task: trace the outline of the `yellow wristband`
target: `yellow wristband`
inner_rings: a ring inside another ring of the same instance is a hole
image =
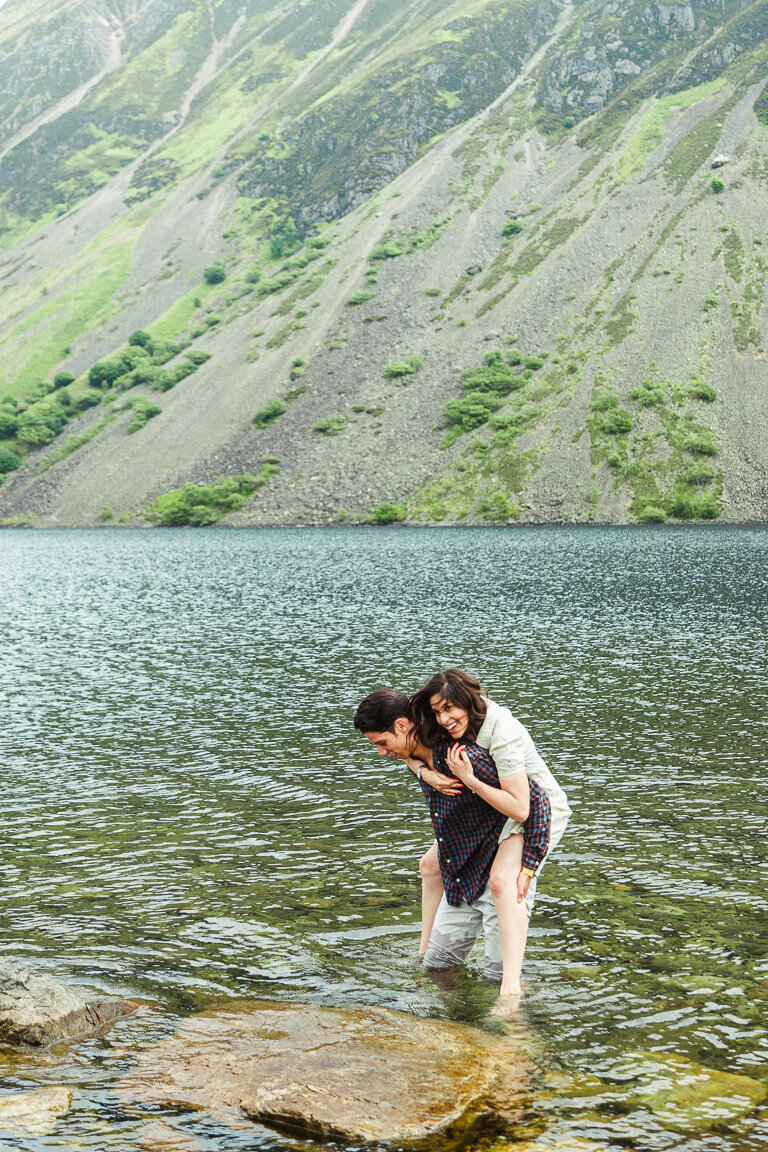
[[[521,868],[521,872],[526,875],[532,878],[535,876],[535,871],[525,866]]]

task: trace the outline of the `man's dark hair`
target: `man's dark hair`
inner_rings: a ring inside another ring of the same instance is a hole
[[[364,733],[394,731],[395,720],[408,716],[409,699],[405,694],[393,689],[386,688],[376,690],[367,696],[357,708],[354,718],[354,727]]]

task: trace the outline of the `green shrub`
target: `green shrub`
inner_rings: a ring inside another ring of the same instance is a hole
[[[725,183],[718,177],[714,177],[710,183],[710,188],[713,193],[718,194],[722,193],[725,189]]]
[[[287,404],[278,398],[274,398],[255,414],[253,418],[253,423],[259,428],[265,428],[276,419],[287,411]]]
[[[60,389],[68,386],[75,382],[76,378],[71,372],[63,371],[56,374],[53,379],[53,384],[55,389]]]
[[[609,409],[618,407],[619,401],[618,396],[612,393],[602,393],[593,397],[590,403],[590,409],[595,412],[604,412]]]
[[[379,246],[373,250],[369,257],[369,261],[381,261],[398,257],[402,254],[402,246],[397,242],[391,241]]]
[[[383,370],[386,378],[397,378],[415,374],[420,370],[423,365],[422,359],[419,356],[415,355],[403,362],[396,362],[385,365]]]
[[[715,470],[707,461],[702,462],[694,464],[687,468],[683,478],[685,483],[692,485],[707,485],[715,479]]]
[[[600,424],[602,430],[612,435],[626,433],[630,431],[633,425],[631,414],[625,409],[618,407],[612,407],[603,413]]]
[[[683,495],[678,495],[673,502],[672,515],[681,520],[698,519],[713,519],[719,516],[720,510],[715,498],[711,495],[699,498]]]
[[[494,362],[493,364],[471,368],[462,373],[461,380],[462,389],[465,391],[494,393],[498,395],[506,395],[521,388],[524,383],[524,377],[513,372],[504,364]]]
[[[667,515],[664,509],[654,505],[646,505],[638,515],[638,520],[649,523],[658,523],[666,520]]]
[[[690,395],[695,398],[708,402],[713,402],[716,398],[716,391],[712,385],[702,380],[694,380],[688,390]]]
[[[346,417],[342,416],[331,416],[323,420],[318,421],[313,427],[313,430],[328,436],[341,434],[346,424]]]
[[[407,508],[403,505],[389,502],[385,502],[378,505],[374,510],[372,514],[372,518],[373,522],[381,524],[388,524],[401,521],[405,519],[407,515]]]
[[[142,429],[152,417],[159,415],[162,411],[160,406],[145,397],[138,396],[132,398],[123,406],[123,410],[128,410],[132,409],[134,412],[134,418],[127,430],[128,435],[134,433]]]
[[[441,289],[436,287],[431,287],[424,290],[424,295],[428,297],[439,297],[441,294]]]
[[[375,293],[361,290],[352,295],[346,302],[347,306],[355,306],[363,304],[374,297]]]
[[[21,459],[19,455],[11,449],[3,445],[0,445],[0,474],[6,474],[18,468],[21,463]]]
[[[145,330],[135,330],[130,336],[128,341],[129,345],[142,347],[151,352],[152,348],[152,338]]]
[[[265,464],[258,476],[243,474],[230,478],[221,477],[212,484],[205,486],[189,483],[158,498],[146,513],[146,518],[161,525],[176,526],[188,525],[205,526],[213,523],[229,513],[239,510],[248,498],[261,488],[279,469],[275,464]]]
[[[201,349],[193,349],[185,353],[185,358],[191,361],[194,365],[198,366],[208,361],[212,355],[211,353]]]
[[[544,362],[541,358],[533,356],[525,356],[522,362],[525,368],[535,372],[541,368]]]
[[[223,282],[226,277],[226,272],[222,262],[218,261],[204,269],[204,278],[206,282],[213,285]]]
[[[39,415],[32,413],[28,415],[24,413],[19,421],[15,437],[21,442],[32,446],[50,443],[56,437],[56,431]]]
[[[4,406],[0,408],[0,438],[11,438],[15,435],[18,425],[18,421],[15,410],[15,406],[12,408]]]
[[[716,454],[717,450],[716,446],[711,438],[703,434],[697,434],[690,437],[685,444],[685,450],[696,455],[712,456]]]
[[[101,393],[95,389],[88,388],[74,400],[73,405],[75,412],[81,412],[86,410],[101,403],[102,397]]]
[[[512,218],[506,221],[502,229],[502,237],[509,237],[520,233],[523,229],[522,221]]]

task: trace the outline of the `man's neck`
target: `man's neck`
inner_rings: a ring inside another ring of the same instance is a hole
[[[416,741],[413,748],[412,753],[413,757],[422,761],[429,767],[433,767],[433,749],[430,748]]]

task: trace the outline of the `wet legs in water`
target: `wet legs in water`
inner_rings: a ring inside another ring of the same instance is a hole
[[[501,998],[519,995],[521,991],[520,978],[527,940],[528,924],[528,911],[524,900],[518,900],[517,882],[521,867],[523,839],[522,833],[508,836],[500,843],[490,874],[490,885],[498,919],[503,965],[503,976],[500,992]]]
[[[429,850],[420,858],[419,867],[422,883],[422,907],[421,938],[419,948],[419,958],[422,959],[427,949],[435,917],[443,895],[443,884],[439,866],[437,844],[433,843]]]

